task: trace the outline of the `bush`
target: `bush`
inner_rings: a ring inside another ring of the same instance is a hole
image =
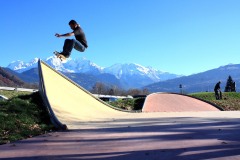
[[[143,106],[145,99],[146,98],[137,98],[133,99],[120,99],[114,102],[109,102],[109,104],[115,107],[120,108],[126,110],[132,111],[137,110],[141,110]]]
[[[133,110],[142,110],[145,100],[145,98],[136,98],[134,102],[134,106]]]

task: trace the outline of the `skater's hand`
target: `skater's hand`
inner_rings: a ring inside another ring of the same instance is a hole
[[[57,33],[54,35],[57,37],[61,37],[61,35]]]

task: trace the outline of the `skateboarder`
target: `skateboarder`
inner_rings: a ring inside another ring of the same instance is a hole
[[[220,86],[221,82],[220,81],[215,85],[214,89],[216,100],[218,100],[222,99],[222,94]]]
[[[53,52],[57,55],[58,59],[60,56],[60,59],[65,57],[66,58],[70,57],[71,52],[73,48],[81,52],[84,52],[87,47],[88,49],[88,46],[85,34],[80,26],[75,20],[71,20],[69,23],[70,28],[74,31],[69,33],[64,34],[60,34],[56,33],[55,36],[58,37],[66,37],[75,36],[76,39],[66,39],[64,43],[63,50],[63,51],[59,53],[60,52]],[[64,57],[61,56],[62,54]]]

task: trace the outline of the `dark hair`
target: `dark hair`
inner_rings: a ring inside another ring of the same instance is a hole
[[[69,23],[69,25],[72,24],[74,25],[78,23],[74,20],[71,20]]]

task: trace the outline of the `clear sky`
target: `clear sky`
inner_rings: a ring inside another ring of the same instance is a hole
[[[144,66],[151,66],[156,69],[173,73],[187,75],[204,71],[231,63],[240,64],[240,0],[70,0],[0,0],[0,34],[1,38],[0,51],[1,56],[0,61],[0,66],[6,67],[12,60],[18,60],[29,61],[36,57],[44,59],[53,55],[52,52],[56,50],[61,52],[64,41],[64,38],[55,38],[54,33],[66,33],[71,32],[68,22],[74,18],[82,27],[88,40],[89,48],[83,53],[72,51],[72,58],[84,57],[101,66],[106,67],[116,63],[127,63],[131,62],[140,64]]]

